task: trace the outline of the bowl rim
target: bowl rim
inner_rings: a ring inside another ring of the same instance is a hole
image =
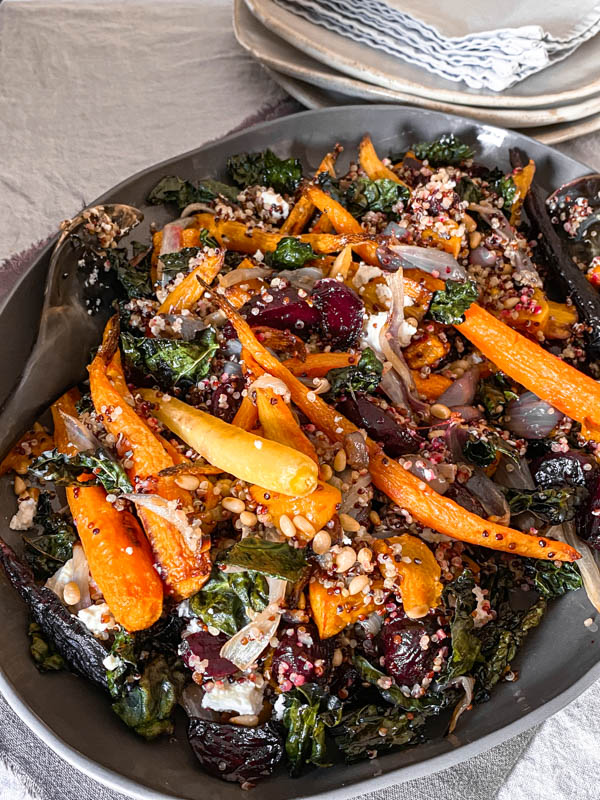
[[[471,742],[460,744],[456,748],[410,764],[332,788],[309,794],[310,800],[325,800],[332,797],[342,800],[367,792],[377,791],[392,785],[423,777],[439,772],[486,751],[542,722],[569,704],[600,678],[600,656],[598,662],[583,675],[559,694],[515,720],[492,731]],[[0,692],[13,710],[29,729],[55,753],[76,769],[107,787],[140,800],[189,800],[183,796],[154,789],[100,764],[69,744],[58,734],[22,699],[16,686],[8,677],[0,663]],[[259,123],[208,141],[197,147],[145,167],[129,176],[104,192],[89,205],[96,205],[125,188],[132,182],[159,168],[199,153],[217,144],[226,144],[254,132],[269,130],[293,119],[318,117],[355,110],[384,111],[389,114],[408,113],[455,120],[479,130],[515,135],[554,155],[554,149],[522,133],[495,125],[490,125],[460,115],[418,108],[408,105],[359,103],[336,107],[303,111]],[[0,302],[0,317],[11,303],[32,270],[49,255],[58,237],[57,233],[42,249]],[[591,167],[560,152],[560,159],[585,174],[585,170],[594,171]],[[300,800],[300,795],[294,795],[288,800]]]

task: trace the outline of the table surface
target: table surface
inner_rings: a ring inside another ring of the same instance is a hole
[[[72,216],[95,197],[139,169],[250,124],[300,109],[238,46],[232,34],[230,0],[5,0],[0,9],[0,263],[0,298],[63,219]],[[512,800],[525,796],[530,800],[596,800],[600,743],[600,684],[595,685],[568,707],[542,724],[475,758],[440,773],[365,796],[373,800]],[[33,735],[0,697],[0,797],[4,800],[77,800],[116,800],[121,796],[93,782],[61,760]],[[600,135],[594,134],[560,145],[558,149],[600,170]]]

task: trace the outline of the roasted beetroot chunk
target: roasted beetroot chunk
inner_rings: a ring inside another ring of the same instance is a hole
[[[330,674],[331,668],[331,644],[329,640],[325,641],[320,640],[316,627],[312,623],[288,627],[281,631],[278,645],[273,655],[272,668],[272,678],[283,691],[289,691],[295,686],[300,686],[306,683],[312,683],[325,684]]]
[[[221,678],[233,674],[237,669],[234,664],[226,659],[220,657],[220,650],[229,638],[223,633],[214,636],[207,631],[199,631],[185,638],[182,645],[182,657],[187,666],[193,670],[199,666],[201,662],[208,662],[204,665],[203,674],[208,677]]]
[[[320,317],[318,309],[307,301],[307,294],[293,287],[289,286],[283,289],[271,290],[263,295],[257,295],[245,304],[240,311],[251,326],[265,326],[281,330],[289,330],[302,338],[308,338],[319,325]]]
[[[232,421],[241,403],[242,399],[241,391],[244,389],[244,380],[242,376],[234,375],[230,375],[228,381],[222,381],[214,391],[211,398],[210,413],[219,418],[227,422]]]
[[[349,394],[339,400],[336,405],[337,409],[353,423],[366,430],[367,434],[384,447],[386,453],[393,458],[412,453],[418,452],[422,439],[416,432],[407,426],[403,426],[398,423],[392,414],[382,409],[366,395],[357,392],[354,396]]]
[[[245,727],[240,725],[215,723],[196,718],[191,718],[188,727],[188,738],[193,751],[203,768],[209,773],[224,780],[242,784],[253,783],[262,778],[271,775],[283,756],[283,741],[275,726],[269,723],[255,727]]]
[[[415,684],[419,684],[432,671],[433,661],[440,647],[429,639],[436,629],[434,617],[427,617],[415,620],[403,616],[383,625],[381,633],[384,655],[384,669],[401,686],[405,685],[411,687]]]
[[[362,330],[364,307],[363,302],[355,292],[344,284],[334,279],[324,279],[317,282],[313,288],[312,297],[315,306],[320,312],[321,331],[329,344],[336,349],[342,350],[355,345]]]

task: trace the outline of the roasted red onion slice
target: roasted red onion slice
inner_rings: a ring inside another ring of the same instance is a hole
[[[515,400],[511,401],[506,410],[505,427],[520,438],[531,439],[542,439],[549,435],[554,428],[562,421],[564,415],[531,392],[527,390]]]
[[[473,401],[479,377],[479,367],[473,367],[453,382],[451,386],[438,398],[437,402],[452,408],[456,406],[470,406]]]
[[[401,244],[389,244],[388,248],[399,260],[399,266],[406,268],[414,268],[422,270],[444,280],[450,279],[464,281],[468,276],[464,267],[459,264],[451,254],[436,248],[430,248]]]

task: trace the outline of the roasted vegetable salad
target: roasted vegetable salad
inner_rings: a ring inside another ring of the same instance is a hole
[[[472,147],[450,135],[383,157],[367,134],[359,144],[357,160],[341,170],[337,145],[311,175],[298,160],[271,152],[231,154],[224,181],[166,176],[149,192],[149,204],[166,204],[176,218],[143,243],[80,251],[83,275],[118,287],[102,341],[90,358],[88,382],[68,389],[52,407],[52,431],[37,423],[4,459],[0,472],[13,475],[18,508],[10,523],[20,547],[0,543],[0,561],[30,610],[29,640],[33,661],[45,673],[67,668],[101,686],[119,719],[147,740],[172,732],[175,714],[187,712],[189,744],[206,772],[249,788],[279,768],[299,773],[419,744],[436,731],[467,725],[472,704],[486,702],[497,682],[518,680],[514,656],[563,594],[585,587],[593,606],[600,611],[600,364],[597,360],[597,232],[600,178],[590,175],[545,197],[535,178],[535,165],[522,151],[511,152],[512,170],[481,165]]]

